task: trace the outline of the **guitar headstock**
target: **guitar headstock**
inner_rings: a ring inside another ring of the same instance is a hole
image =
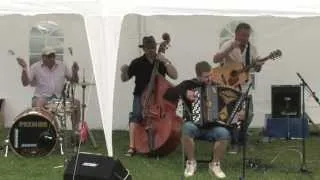
[[[269,54],[268,58],[275,60],[277,58],[281,57],[282,55],[282,54],[281,50],[278,49],[273,51]]]

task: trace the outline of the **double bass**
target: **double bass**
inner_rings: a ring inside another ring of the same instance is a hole
[[[166,155],[175,150],[180,142],[181,128],[182,118],[176,115],[176,111],[177,103],[170,102],[163,98],[163,94],[164,95],[168,88],[173,87],[173,85],[160,74],[158,73],[158,69],[160,62],[159,60],[155,59],[153,68],[150,80],[147,86],[142,95],[142,111],[143,119],[141,123],[137,124],[137,126],[134,133],[135,149],[137,153],[146,154],[152,156],[162,156]],[[158,53],[165,53],[166,50],[170,41],[170,37],[168,33],[164,33],[162,36],[163,42],[159,44]]]

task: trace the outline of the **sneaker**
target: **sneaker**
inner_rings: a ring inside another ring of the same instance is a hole
[[[216,177],[221,179],[226,177],[225,173],[221,170],[220,166],[220,162],[213,162],[209,163],[209,171],[211,175],[213,173]]]
[[[193,176],[196,170],[197,166],[197,165],[196,161],[191,161],[187,160],[186,165],[185,171],[184,172],[184,176],[187,177]]]
[[[136,148],[131,147],[130,146],[128,150],[125,154],[125,156],[130,157],[134,156],[136,152],[135,149]]]

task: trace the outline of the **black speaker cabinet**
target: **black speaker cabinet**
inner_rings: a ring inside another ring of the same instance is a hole
[[[64,180],[126,180],[132,180],[132,178],[127,169],[126,170],[119,160],[114,160],[113,158],[100,155],[91,154],[83,153],[79,153],[78,160],[75,164],[77,156],[73,156],[67,166],[64,173]],[[73,179],[73,175],[75,178]]]
[[[300,117],[301,113],[301,86],[299,85],[272,85],[271,89],[272,99],[272,118],[291,117],[293,118]]]

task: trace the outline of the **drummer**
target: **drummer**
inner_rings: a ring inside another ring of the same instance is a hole
[[[74,62],[71,69],[72,70],[71,74],[68,67],[61,61],[55,61],[56,53],[55,48],[49,47],[45,47],[42,51],[41,60],[33,64],[29,69],[25,60],[21,58],[17,58],[18,63],[22,68],[21,79],[23,86],[29,86],[35,87],[34,95],[32,99],[32,107],[45,107],[48,103],[48,102],[54,98],[60,98],[65,91],[65,80],[78,83],[79,79],[78,73],[79,69],[78,63]],[[77,135],[79,130],[80,114],[80,101],[75,99],[74,103],[75,107],[71,115],[72,127],[73,130]]]

